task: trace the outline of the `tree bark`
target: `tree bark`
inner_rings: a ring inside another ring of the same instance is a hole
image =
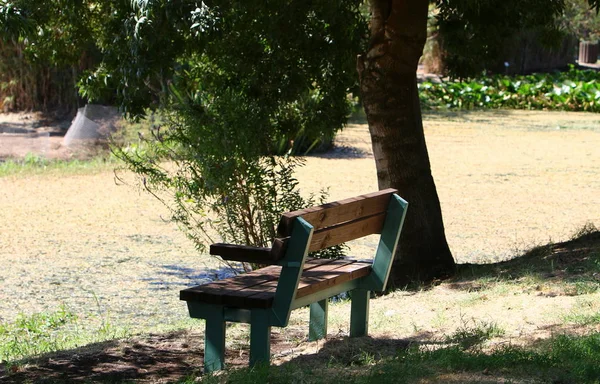
[[[455,269],[455,264],[446,240],[439,200],[431,172],[430,163],[425,141],[416,77],[418,62],[423,52],[427,34],[428,0],[371,0],[371,38],[367,53],[358,57],[357,68],[359,74],[361,95],[369,126],[377,170],[380,189],[391,187],[398,189],[401,196],[410,203],[400,241],[399,250],[393,266],[390,283],[397,287],[416,281],[429,281],[451,275]]]

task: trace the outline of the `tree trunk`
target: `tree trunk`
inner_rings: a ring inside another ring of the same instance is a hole
[[[390,284],[397,287],[416,281],[428,281],[449,276],[454,272],[455,264],[446,240],[439,201],[432,175],[424,135],[416,77],[418,61],[422,55],[427,33],[428,0],[371,0],[371,38],[367,53],[358,58],[357,67],[360,80],[361,95],[369,126],[378,175],[379,189],[391,187],[398,189],[401,196],[410,203],[400,242],[399,252],[393,265]]]

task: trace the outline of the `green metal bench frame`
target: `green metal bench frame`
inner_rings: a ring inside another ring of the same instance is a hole
[[[302,217],[292,214],[283,214],[280,226],[291,225],[291,234],[286,240],[282,258],[272,263],[282,266],[271,308],[240,308],[217,304],[211,304],[194,300],[189,289],[181,291],[181,299],[186,300],[191,318],[206,319],[204,362],[205,372],[210,372],[224,368],[226,322],[250,323],[250,365],[270,362],[270,335],[272,326],[287,327],[292,310],[310,305],[309,340],[323,339],[327,333],[328,299],[343,292],[350,292],[351,301],[350,332],[351,338],[368,335],[369,306],[370,292],[385,290],[406,213],[408,203],[396,194],[394,190],[388,189],[383,191],[317,207],[325,212],[329,206],[334,207],[388,193],[389,197],[379,243],[373,261],[371,271],[368,275],[331,286],[300,298],[295,297],[308,253],[316,247],[311,242],[315,230],[314,226]],[[330,242],[324,241],[319,244],[330,246]],[[327,215],[322,213],[318,216],[322,219]],[[340,240],[347,241],[351,234]],[[256,248],[258,253],[267,250]]]

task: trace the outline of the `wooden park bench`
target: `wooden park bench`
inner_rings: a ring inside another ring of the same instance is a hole
[[[400,198],[392,188],[381,191],[319,206],[282,214],[277,230],[277,235],[271,248],[263,248],[225,244],[212,244],[210,250],[211,254],[218,255],[227,260],[270,265],[245,274],[182,290],[179,299],[186,300],[191,318],[206,319],[204,362],[205,373],[222,369],[224,365],[226,322],[250,323],[250,364],[268,363],[270,359],[270,333],[272,326],[286,327],[293,309],[310,305],[309,340],[316,340],[327,336],[328,299],[343,292],[351,292],[350,337],[363,336],[368,333],[368,324],[370,291],[383,291],[386,285],[406,212],[407,202]],[[372,262],[347,260],[315,259],[307,257],[308,253],[376,233],[381,233],[378,247]]]

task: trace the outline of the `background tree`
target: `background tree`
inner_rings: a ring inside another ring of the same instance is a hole
[[[440,1],[436,18],[445,69],[452,77],[465,78],[480,75],[485,69],[494,73],[523,73],[534,68],[539,69],[548,63],[556,62],[554,58],[561,55],[561,47],[566,39],[570,38],[567,31],[561,29],[562,14],[565,4],[563,0],[493,0],[482,2],[476,2],[465,0],[453,0],[451,1]],[[564,60],[572,62],[575,44],[570,40]],[[544,55],[542,62],[530,63],[535,53]]]
[[[446,276],[454,272],[455,264],[446,241],[439,200],[431,172],[424,134],[416,80],[417,65],[423,52],[427,34],[428,0],[370,0],[371,12],[370,39],[366,53],[359,57],[357,65],[362,99],[370,129],[377,169],[380,188],[395,187],[411,204],[400,242],[399,255],[393,266],[392,278],[398,286],[413,280],[430,280]],[[510,30],[516,23],[543,25],[549,20],[546,14],[557,16],[564,10],[564,0],[533,0],[525,3],[540,5],[532,9],[517,7],[512,14],[508,9],[509,18],[487,17],[487,28],[494,29],[496,24],[507,25]],[[467,10],[481,7],[480,3],[467,0],[437,0],[441,15],[450,15],[453,22],[466,31],[468,36],[476,40],[478,31],[470,31]],[[588,0],[597,10],[600,6],[600,0]]]
[[[98,63],[98,53],[93,36],[94,27],[99,21],[96,9],[92,2],[79,0],[52,0],[44,1],[20,0],[14,1],[0,0],[0,88],[0,106],[5,110],[35,110],[60,115],[72,113],[80,104],[76,84],[81,72]]]
[[[399,258],[395,259],[392,274],[392,278],[396,285],[403,285],[414,279],[427,280],[452,274],[454,267],[454,262],[446,240],[439,201],[432,176],[424,135],[417,86],[416,71],[427,36],[428,1],[391,1],[373,0],[371,6],[370,40],[367,52],[358,58],[358,70],[362,100],[369,124],[380,189],[391,187],[397,188],[410,205],[399,247]]]
[[[597,42],[600,38],[600,14],[585,0],[566,0],[566,6],[564,15],[561,19],[561,23],[567,30],[573,32],[578,39],[584,41]]]

